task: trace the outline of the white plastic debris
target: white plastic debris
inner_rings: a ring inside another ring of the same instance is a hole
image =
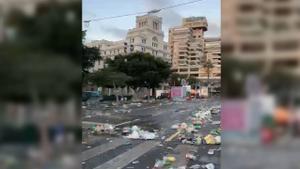
[[[210,164],[206,164],[205,167],[208,169],[214,169],[215,167],[213,163],[208,163]]]
[[[196,160],[196,156],[192,155],[194,154],[188,153],[187,152],[186,157],[187,159]]]
[[[213,121],[212,124],[214,125],[218,125],[222,122],[218,121]]]
[[[201,165],[197,164],[191,166],[188,168],[193,169],[200,169],[201,167]]]
[[[175,124],[171,126],[171,129],[178,129],[179,127],[179,125],[177,124]]]
[[[221,142],[221,136],[215,136],[215,138],[216,144],[220,144]]]
[[[208,153],[209,155],[213,155],[214,153],[214,149],[209,149]]]
[[[154,139],[158,137],[156,133],[151,132],[147,131],[145,131],[141,129],[137,126],[133,126],[131,129],[132,133],[127,136],[126,137],[126,138],[133,139],[142,139],[149,140]]]
[[[186,169],[186,166],[180,166],[176,169]]]
[[[132,164],[138,164],[140,162],[138,161],[133,161]]]

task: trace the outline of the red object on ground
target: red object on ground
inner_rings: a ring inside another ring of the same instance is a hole
[[[261,140],[263,144],[268,144],[272,142],[274,137],[273,134],[272,130],[268,128],[262,128],[261,131]]]

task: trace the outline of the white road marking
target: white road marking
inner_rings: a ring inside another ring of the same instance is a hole
[[[142,143],[127,151],[110,160],[103,164],[98,166],[95,168],[93,169],[113,169],[122,168],[129,164],[129,163],[133,161],[142,155],[149,151],[153,148],[159,144],[159,142],[155,141],[146,141]]]
[[[128,142],[129,141],[123,138],[118,138],[113,140],[111,141],[113,142],[109,142],[98,146],[88,150],[82,152],[81,155],[81,160],[84,161],[85,161],[95,156],[99,155],[108,151],[114,149],[119,146]]]

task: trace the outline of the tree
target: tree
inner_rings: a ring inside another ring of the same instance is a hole
[[[181,85],[181,81],[182,79],[186,79],[188,77],[185,75],[174,73],[173,72],[170,76],[169,81],[169,85],[172,86],[180,86]]]
[[[89,69],[93,67],[96,61],[101,59],[100,53],[98,48],[94,47],[89,47],[84,44],[85,42],[86,31],[82,31],[82,43],[83,41],[82,48],[82,63],[81,61],[82,69],[82,74],[83,84],[87,84],[89,82],[85,79],[87,79],[85,76],[89,73]]]
[[[88,73],[90,68],[94,66],[95,62],[100,59],[101,59],[99,51],[100,50],[95,47],[88,47],[84,45],[81,47],[83,48],[82,59],[82,71],[85,75],[86,74]]]
[[[5,36],[9,42],[1,44],[0,51],[1,58],[0,69],[0,76],[1,80],[0,89],[0,98],[2,102],[17,102],[26,103],[31,102],[33,114],[44,112],[40,107],[43,101],[55,100],[56,101],[64,101],[71,98],[80,99],[78,91],[81,85],[80,80],[81,70],[80,72],[81,56],[81,30],[77,28],[81,27],[81,2],[60,3],[60,2],[47,1],[38,3],[35,15],[26,15],[21,11],[12,11],[6,15],[4,26],[8,26],[10,30],[14,30],[15,34]],[[47,161],[49,147],[47,139],[48,135],[49,120],[45,119],[36,121],[39,128],[39,132],[42,149]]]
[[[115,92],[118,87],[122,87],[126,86],[126,82],[130,80],[131,78],[124,73],[115,71],[110,69],[105,69],[98,71],[89,75],[89,78],[92,83],[98,85],[96,86],[100,86],[110,88],[114,88],[114,90]],[[118,97],[119,92],[115,93],[117,103],[119,102]]]
[[[205,68],[205,72],[207,76],[207,84],[209,85],[210,76],[211,70],[214,66],[213,65],[210,59],[208,59],[203,66]]]
[[[210,93],[210,77],[211,69],[214,67],[210,59],[208,59],[203,66],[205,68],[206,76],[207,74],[207,79],[208,93]]]
[[[191,86],[194,90],[196,88],[196,84],[199,83],[199,79],[195,78],[197,77],[190,76],[187,80],[188,84],[191,85]]]
[[[127,83],[127,85],[134,89],[135,93],[139,90],[139,88],[145,87],[152,90],[154,96],[155,94],[155,87],[159,87],[160,83],[165,82],[171,73],[170,65],[166,62],[159,58],[156,58],[148,53],[135,52],[137,53],[133,53],[123,56],[116,56],[114,60],[107,60],[108,67],[116,71],[122,72],[131,77],[131,78]]]

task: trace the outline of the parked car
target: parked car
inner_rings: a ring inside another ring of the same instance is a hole
[[[99,93],[101,92],[95,91],[86,91],[82,92],[82,101],[85,102],[93,103],[103,101],[103,96]]]

